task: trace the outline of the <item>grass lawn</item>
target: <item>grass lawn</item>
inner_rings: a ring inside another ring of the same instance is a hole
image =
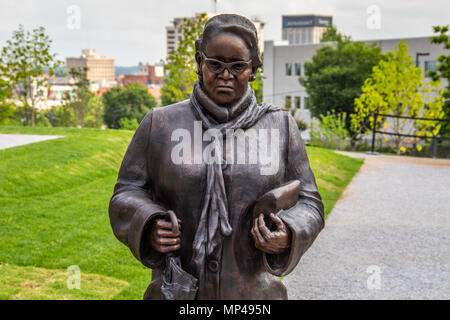
[[[0,126],[0,133],[13,133],[63,135],[63,138],[0,150],[0,299],[141,299],[151,276],[151,271],[143,266],[134,258],[129,250],[114,237],[110,225],[107,210],[122,157],[134,132],[118,130],[10,127]],[[346,186],[362,164],[362,160],[349,158],[324,149],[309,147],[307,151],[328,214]],[[66,285],[69,275],[66,270],[71,265],[79,266],[81,273],[81,290],[69,290]]]

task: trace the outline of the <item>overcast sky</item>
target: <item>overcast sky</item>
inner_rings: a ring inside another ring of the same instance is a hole
[[[48,0],[0,0],[0,45],[2,47],[20,23],[28,29],[43,25],[53,41],[52,48],[61,60],[69,56],[79,56],[82,48],[92,48],[102,55],[115,58],[117,66],[126,66],[137,65],[139,61],[154,63],[165,58],[166,47],[165,40],[165,27],[175,17],[191,16],[197,12],[213,12],[213,0]],[[450,24],[450,0],[314,0],[220,0],[217,8],[219,13],[237,13],[251,18],[255,16],[266,22],[264,40],[281,40],[281,16],[289,14],[325,14],[333,16],[333,22],[341,32],[350,35],[355,39],[371,39],[425,36],[432,35],[432,26]],[[80,23],[78,29],[76,14],[70,10],[74,4],[80,11]],[[380,12],[378,20],[376,10]]]

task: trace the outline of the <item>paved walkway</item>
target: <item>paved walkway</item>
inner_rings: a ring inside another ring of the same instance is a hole
[[[37,142],[43,141],[51,139],[54,139],[63,137],[64,136],[48,135],[36,135],[14,134],[0,134],[0,150],[21,145]]]
[[[351,182],[327,219],[325,227],[309,250],[303,257],[294,272],[283,279],[288,289],[289,299],[450,299],[450,160],[440,160],[376,155],[374,156],[363,155],[366,159],[360,171]]]

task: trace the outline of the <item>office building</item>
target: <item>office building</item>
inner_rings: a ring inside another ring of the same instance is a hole
[[[87,75],[87,79],[93,82],[101,83],[114,82],[115,80],[115,76],[114,59],[105,57],[99,55],[92,49],[84,49],[81,56],[76,58],[74,57],[70,57],[66,59],[66,67],[68,72],[73,68],[77,70],[81,70],[86,67],[88,68]]]
[[[195,17],[178,17],[171,21],[171,25],[166,27],[166,53],[167,59],[173,50],[177,50],[179,43],[183,36],[182,26],[185,22],[185,19],[191,20]],[[260,52],[264,52],[264,34],[263,32],[265,23],[255,16],[252,20],[256,28],[258,37],[258,41]],[[207,18],[209,19],[218,14],[208,13]],[[196,17],[200,15],[198,12],[195,16]]]
[[[326,29],[332,25],[332,16],[320,15],[284,15],[282,18],[282,39],[288,41],[289,45],[298,44],[313,44],[320,43],[322,36]]]

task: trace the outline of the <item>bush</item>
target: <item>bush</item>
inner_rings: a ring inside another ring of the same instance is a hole
[[[138,128],[139,124],[136,119],[121,118],[119,122],[120,128],[126,130],[131,130],[135,131]]]
[[[76,127],[78,122],[76,115],[71,103],[67,103],[62,105],[53,107],[45,111],[45,116],[53,127]]]
[[[300,120],[296,120],[298,127],[300,131],[304,131],[308,129],[308,126],[304,121]]]
[[[338,114],[327,112],[327,115],[320,115],[320,119],[319,123],[315,125],[311,125],[310,135],[312,144],[325,148],[342,150],[345,149],[349,135],[349,134],[345,126],[346,120],[346,113],[342,113]]]

